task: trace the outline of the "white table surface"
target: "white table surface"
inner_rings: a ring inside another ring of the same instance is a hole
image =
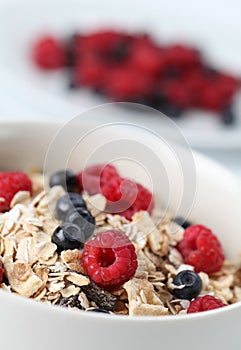
[[[41,104],[32,103],[25,95],[12,90],[10,85],[6,81],[2,81],[0,76],[0,120],[5,119],[18,120],[22,118],[33,118],[33,119],[46,117],[47,118],[57,118],[57,115],[50,115],[46,112]],[[228,168],[234,173],[241,176],[241,149],[235,150],[200,150],[209,156],[215,159],[224,165]],[[9,2],[15,0],[0,0],[0,5]],[[236,4],[236,0],[231,0],[234,1]]]

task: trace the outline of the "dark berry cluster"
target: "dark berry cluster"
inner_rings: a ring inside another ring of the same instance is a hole
[[[86,241],[90,238],[94,231],[95,227],[95,220],[88,209],[83,198],[79,193],[72,192],[68,192],[60,198],[56,205],[55,212],[56,218],[62,221],[62,224],[56,228],[51,239],[58,246],[58,252],[67,249],[77,249],[83,246]],[[57,185],[61,186],[68,191],[78,190],[77,185],[77,177],[71,170],[63,170],[54,173],[50,178],[49,185],[52,187]]]
[[[48,70],[66,67],[71,70],[71,87],[87,86],[91,89],[104,95],[112,101],[137,102],[153,107],[172,117],[177,116],[186,110],[193,108],[215,111],[221,115],[226,124],[233,122],[233,115],[231,109],[232,100],[240,84],[239,79],[220,71],[213,69],[208,66],[200,53],[197,49],[180,44],[176,45],[159,45],[149,36],[145,34],[131,34],[124,32],[111,30],[93,32],[89,34],[76,33],[67,42],[59,40],[53,37],[42,37],[36,41],[33,51],[34,59],[38,66]]]

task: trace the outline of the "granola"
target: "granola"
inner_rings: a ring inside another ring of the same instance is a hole
[[[123,232],[135,246],[138,262],[138,266],[134,277],[113,293],[99,288],[86,274],[82,264],[82,249],[68,249],[58,253],[57,244],[52,242],[53,231],[60,225],[60,221],[55,218],[53,214],[57,202],[65,192],[61,186],[55,186],[46,190],[43,189],[43,176],[35,172],[31,176],[33,183],[33,198],[30,197],[29,192],[21,191],[15,194],[10,204],[10,210],[4,213],[0,213],[0,259],[3,263],[5,278],[0,286],[1,289],[43,302],[67,307],[77,310],[88,310],[98,307],[119,315],[142,316],[146,315],[153,316],[186,314],[190,301],[175,298],[171,292],[173,285],[173,279],[182,270],[193,270],[192,266],[184,264],[182,256],[176,247],[183,237],[184,229],[172,220],[170,214],[158,222],[155,215],[151,216],[147,211],[138,211],[130,221],[121,215],[114,215],[105,212],[107,202],[105,197],[100,194],[90,196],[86,192],[83,196],[89,210],[95,219],[96,226],[94,234],[111,229],[117,229]],[[202,289],[200,295],[211,295],[216,297],[226,304],[231,304],[241,300],[241,266],[226,261],[219,272],[211,274],[199,272],[202,283]]]

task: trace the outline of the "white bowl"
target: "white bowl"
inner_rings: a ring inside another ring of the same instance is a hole
[[[172,350],[181,349],[212,349],[217,346],[220,350],[236,348],[241,345],[240,330],[241,302],[218,310],[191,315],[152,317],[130,317],[78,312],[59,307],[46,305],[8,293],[0,291],[0,325],[1,329],[0,342],[2,349],[39,350],[48,349],[65,350],[69,348],[94,349],[104,350],[111,349],[119,350],[135,348],[143,350],[149,347]],[[222,167],[198,153],[193,154],[196,167],[196,195],[190,216],[195,220],[212,228],[219,237],[229,258],[235,260],[241,251],[241,217],[239,212],[241,203],[241,182]],[[48,147],[56,131],[61,125],[49,122],[20,122],[14,123],[0,122],[0,148],[1,170],[14,169],[24,169],[35,166],[42,168]],[[69,161],[75,168],[80,168],[84,158],[90,153],[92,142],[97,145],[105,140],[133,135],[147,145],[153,145],[163,161],[167,166],[168,178],[170,177],[170,186],[182,187],[181,178],[172,172],[173,164],[169,164],[168,151],[164,149],[162,144],[151,135],[136,128],[134,133],[132,127],[122,125],[110,133],[109,128],[104,128],[100,134],[95,134],[87,141],[85,149],[77,148],[80,159],[76,165],[76,151]],[[49,170],[49,160],[53,161],[53,168],[61,167],[66,164],[66,149],[72,144],[73,138],[80,132],[87,131],[91,124],[83,120],[79,122],[79,130],[75,125],[65,126],[65,138],[58,139],[53,143],[44,166]],[[113,149],[108,148],[102,158],[97,151],[98,161],[113,159]],[[54,160],[51,156],[51,150],[58,147],[58,157]],[[169,198],[172,207],[173,198]],[[157,165],[153,164],[152,172]],[[132,171],[131,167],[127,171]]]

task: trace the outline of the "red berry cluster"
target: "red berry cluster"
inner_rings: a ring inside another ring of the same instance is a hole
[[[0,172],[0,212],[8,211],[10,209],[10,205],[11,201],[16,193],[20,191],[28,191],[32,194],[32,183],[30,179],[25,173],[19,172]]]
[[[211,273],[218,272],[221,268],[223,264],[225,258],[223,252],[222,246],[218,239],[211,230],[203,226],[199,225],[191,226],[185,230],[183,239],[179,243],[177,247],[184,259],[184,262],[190,265],[194,266],[196,272],[202,271],[209,274]]]
[[[103,94],[113,101],[138,102],[151,106],[170,116],[175,116],[190,108],[199,108],[214,111],[224,115],[226,123],[232,121],[230,107],[233,98],[240,84],[238,79],[228,74],[209,68],[199,52],[194,48],[182,45],[159,45],[149,36],[145,34],[131,34],[112,30],[107,31],[100,31],[88,34],[77,34],[73,36],[66,42],[62,42],[55,38],[45,37],[38,39],[34,47],[34,59],[38,66],[44,69],[53,69],[63,67],[71,67],[72,87],[86,86]]]
[[[152,194],[145,188],[141,184],[137,183],[130,179],[121,177],[114,166],[110,165],[96,165],[85,169],[85,170],[77,175],[78,183],[80,191],[84,190],[91,194],[102,193],[107,200],[107,205],[106,210],[109,212],[119,214],[125,217],[130,220],[135,213],[141,210],[146,210],[151,213],[153,206],[153,201]]]
[[[210,295],[204,295],[206,296],[195,298],[197,299],[192,300],[188,308],[187,313],[195,313],[199,312],[212,310],[226,306],[221,300]]]

